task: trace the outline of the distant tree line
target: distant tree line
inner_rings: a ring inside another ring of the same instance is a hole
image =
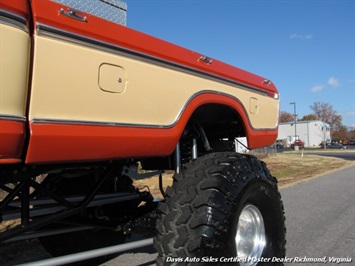
[[[336,112],[331,104],[327,103],[320,102],[316,102],[309,106],[313,113],[308,114],[297,120],[298,121],[306,121],[319,120],[324,122],[330,125],[331,130],[331,134],[332,140],[338,141],[351,140],[355,140],[355,130],[348,130],[348,128],[342,124],[342,116]],[[280,123],[289,122],[294,122],[294,115],[284,111],[280,111],[279,121]]]

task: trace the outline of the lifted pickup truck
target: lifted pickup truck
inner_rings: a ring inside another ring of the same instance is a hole
[[[147,232],[154,236],[154,246],[158,251],[157,265],[184,258],[223,257],[238,257],[240,265],[256,265],[260,258],[285,257],[285,231],[283,207],[276,181],[263,163],[252,156],[235,152],[235,138],[246,137],[249,150],[273,144],[277,136],[279,105],[279,94],[273,83],[269,80],[203,55],[136,31],[100,14],[100,9],[114,9],[125,13],[125,4],[116,0],[91,0],[92,9],[99,12],[90,12],[88,3],[78,7],[81,1],[61,0],[0,0],[0,221],[3,225],[13,221],[13,225],[0,233],[0,242],[36,237],[54,256],[96,247],[102,243],[122,242],[134,232]],[[161,188],[162,199],[155,199],[147,189],[134,188],[133,180],[154,177]],[[162,172],[174,170],[173,185],[164,190],[162,183]]]

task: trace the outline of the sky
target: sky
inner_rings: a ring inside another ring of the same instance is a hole
[[[127,19],[127,26],[132,28],[238,67],[272,80],[280,92],[280,110],[294,114],[294,106],[290,102],[296,102],[296,112],[299,119],[313,111],[309,107],[315,102],[323,102],[331,104],[336,112],[342,116],[344,126],[355,127],[355,0],[169,0],[123,0],[128,4]]]

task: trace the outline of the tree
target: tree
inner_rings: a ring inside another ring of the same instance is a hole
[[[349,130],[347,135],[347,139],[350,140],[354,141],[355,139],[355,130]]]
[[[317,118],[317,119],[329,124],[332,130],[336,130],[342,126],[342,116],[336,113],[336,111],[334,110],[332,105],[327,103],[315,102],[314,104],[310,106],[311,110],[313,110],[314,114]]]
[[[292,122],[294,121],[294,116],[292,114],[285,111],[281,111],[280,114],[279,119],[279,123]]]
[[[333,141],[334,140],[339,141],[343,141],[348,139],[348,132],[347,127],[346,127],[342,125],[337,125],[335,129],[333,131],[331,135]]]
[[[318,120],[317,116],[313,114],[309,114],[302,117],[302,118],[297,121],[309,121]]]
[[[314,111],[314,115],[320,120],[330,125],[331,129],[331,136],[333,140],[337,140],[337,141],[346,139],[348,135],[348,131],[346,127],[342,124],[342,116],[336,113],[336,111],[334,110],[332,105],[327,103],[315,102],[314,104],[309,107]]]

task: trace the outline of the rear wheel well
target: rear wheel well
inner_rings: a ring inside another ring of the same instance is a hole
[[[198,122],[206,133],[207,137],[212,141],[214,140],[227,139],[231,140],[237,137],[241,137],[246,136],[245,129],[243,122],[240,116],[236,111],[236,110],[229,106],[220,104],[207,104],[203,105],[196,109],[190,118],[185,130],[195,126]]]
[[[238,112],[233,108],[227,105],[211,103],[209,104],[201,105],[191,115],[184,129],[181,137],[179,141],[181,163],[184,164],[195,158],[193,154],[193,145],[195,145],[196,156],[198,157],[211,152],[235,151],[234,141],[238,137],[246,137],[246,132],[245,127],[242,119]],[[142,165],[144,169],[167,169],[174,170],[176,166],[176,154],[172,154],[170,157],[150,158],[142,160]]]

